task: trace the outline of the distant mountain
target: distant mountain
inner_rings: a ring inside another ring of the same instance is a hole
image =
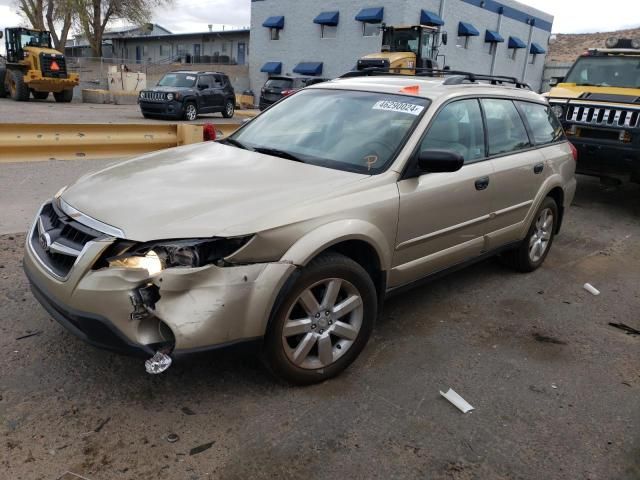
[[[605,48],[605,42],[607,38],[614,36],[620,38],[636,38],[640,39],[640,27],[633,29],[623,30],[612,32],[593,33],[585,34],[558,34],[554,35],[555,39],[550,42],[547,58],[547,62],[572,62],[580,55],[590,48]]]

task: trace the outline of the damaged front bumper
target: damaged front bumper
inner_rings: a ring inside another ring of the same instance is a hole
[[[148,356],[161,349],[175,356],[218,348],[231,344],[258,339],[264,336],[271,311],[278,293],[296,266],[290,263],[278,262],[222,267],[212,265],[196,268],[170,268],[152,276],[144,269],[112,268],[92,269],[95,262],[113,242],[113,237],[89,242],[65,279],[53,277],[28,240],[25,249],[24,268],[35,296],[52,317],[77,336],[98,347],[122,353]]]

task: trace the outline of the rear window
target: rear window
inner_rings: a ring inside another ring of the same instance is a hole
[[[292,85],[293,81],[290,79],[269,79],[265,84],[265,88],[279,88],[283,89],[290,88]]]
[[[489,152],[491,156],[509,153],[530,147],[531,145],[527,132],[521,117],[512,100],[482,99],[482,104],[486,117]]]
[[[525,116],[532,132],[533,138],[536,145],[541,145],[553,143],[564,139],[564,134],[563,129],[556,115],[552,112],[550,107],[538,104],[523,102],[517,102]]]

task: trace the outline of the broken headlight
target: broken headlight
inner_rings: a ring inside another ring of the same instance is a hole
[[[223,259],[237,251],[249,242],[253,236],[248,236],[225,239],[221,238],[149,242],[142,244],[134,244],[124,252],[106,259],[109,267],[140,268],[146,269],[150,275],[154,275],[167,268],[183,267],[196,268],[211,264],[223,262]]]

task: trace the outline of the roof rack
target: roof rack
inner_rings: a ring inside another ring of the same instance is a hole
[[[407,70],[412,73],[407,73],[391,72],[387,68],[369,67],[361,70],[351,71],[344,74],[339,78],[347,78],[378,75],[430,77],[450,77],[443,81],[443,85],[460,85],[466,83],[475,83],[479,81],[487,82],[492,85],[498,85],[511,84],[518,88],[527,89],[531,90],[531,88],[527,83],[521,82],[515,77],[478,74],[463,71],[423,68],[410,69],[408,68],[394,68],[394,70]]]

